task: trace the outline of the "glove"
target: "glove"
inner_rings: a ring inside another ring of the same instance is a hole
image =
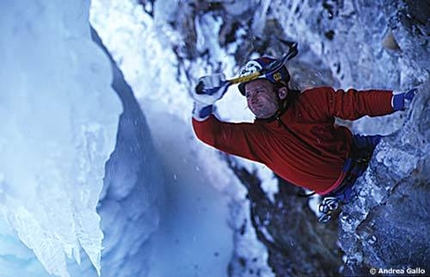
[[[192,95],[193,99],[197,102],[208,105],[213,105],[217,101],[223,97],[228,88],[229,84],[228,82],[225,82],[225,75],[221,73],[217,74],[206,76],[199,78],[198,82]]]
[[[392,106],[395,111],[402,110],[406,110],[410,108],[411,103],[417,92],[417,88],[414,88],[404,93],[393,91]]]
[[[193,118],[199,121],[203,121],[209,117],[209,115],[213,113],[213,105],[216,101],[220,100],[228,89],[229,83],[225,81],[225,75],[221,73],[222,74],[217,74],[206,76],[199,78],[198,82],[192,94],[192,98],[195,100],[193,112]]]

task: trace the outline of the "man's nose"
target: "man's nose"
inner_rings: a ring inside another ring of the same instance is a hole
[[[257,99],[257,98],[255,94],[251,94],[250,96],[250,100],[253,104]]]

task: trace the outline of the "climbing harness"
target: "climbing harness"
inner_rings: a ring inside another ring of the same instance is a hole
[[[335,189],[324,197],[318,208],[320,214],[318,221],[322,223],[327,223],[332,217],[334,212],[339,208],[341,203],[347,203],[350,201],[353,190],[353,186],[358,178],[364,173],[367,168],[373,153],[374,149],[381,139],[380,135],[372,136],[362,136],[356,135],[353,140],[353,149],[351,157],[346,160],[343,170],[345,172],[345,176],[340,185]]]

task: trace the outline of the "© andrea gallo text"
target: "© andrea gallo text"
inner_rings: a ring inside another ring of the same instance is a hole
[[[372,268],[369,270],[372,275],[379,274],[397,274],[401,275],[401,274],[420,275],[424,275],[426,272],[426,270],[419,267],[415,268],[399,269],[392,268],[386,269],[379,268],[381,269]]]

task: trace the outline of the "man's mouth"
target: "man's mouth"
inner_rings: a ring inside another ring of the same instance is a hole
[[[253,104],[251,108],[251,109],[254,113],[258,113],[258,110],[259,112],[262,108],[262,105],[260,104]]]

